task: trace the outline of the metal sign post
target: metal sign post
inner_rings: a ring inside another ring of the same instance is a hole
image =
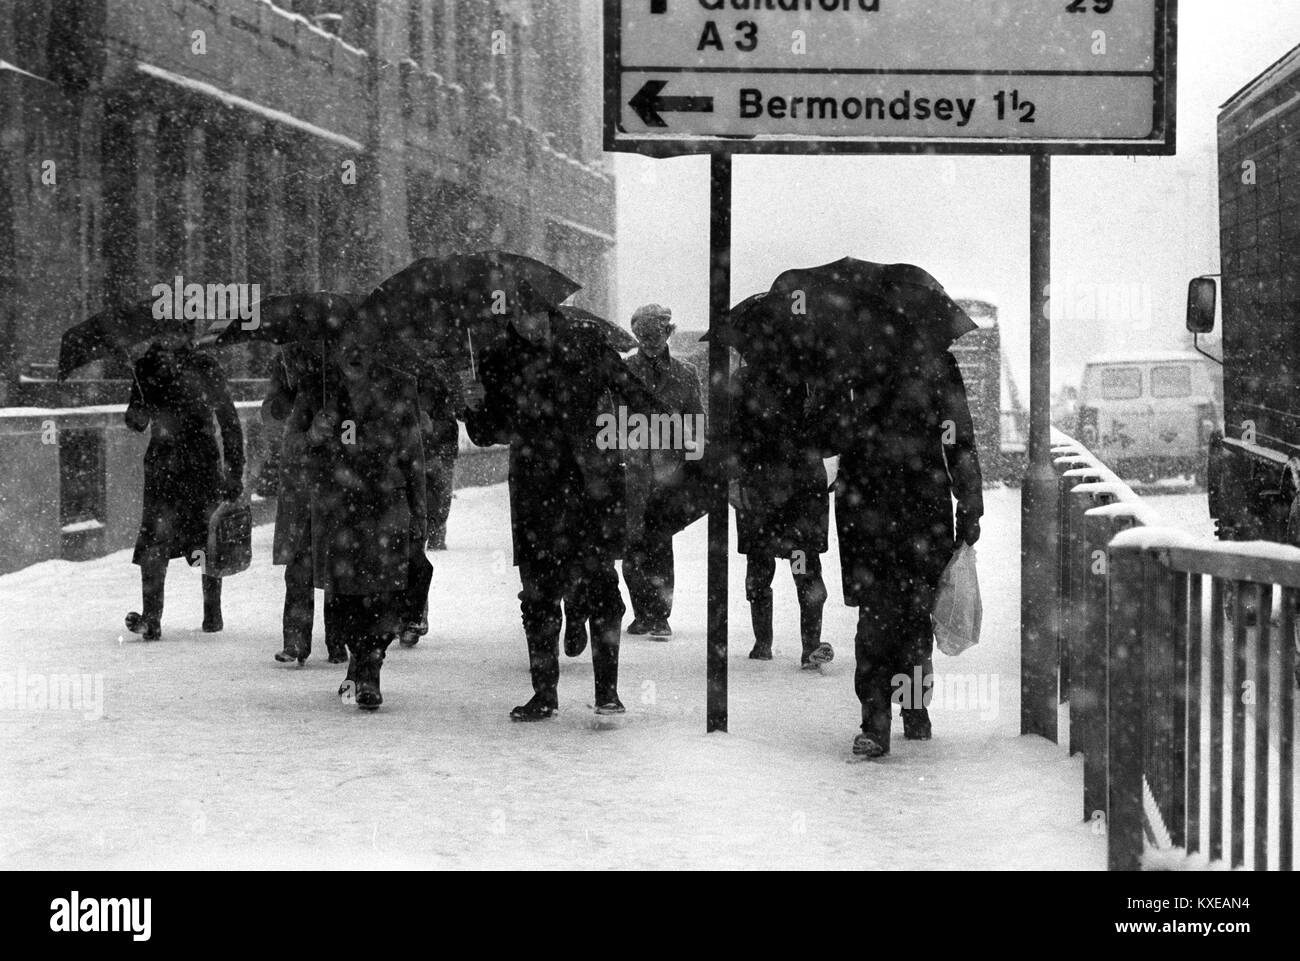
[[[730,307],[731,156],[738,153],[890,153],[1019,154],[1031,156],[1031,395],[1029,463],[1022,496],[1022,732],[1056,737],[1056,489],[1050,451],[1050,157],[1054,154],[1167,155],[1175,153],[1177,0],[928,0],[924,4],[899,0],[605,0],[605,149],[662,157],[699,153],[711,154],[710,331],[716,331]],[[707,730],[727,729],[727,591],[729,510],[724,490],[709,504]],[[709,441],[719,451],[728,436],[728,353],[715,336],[709,348]]]

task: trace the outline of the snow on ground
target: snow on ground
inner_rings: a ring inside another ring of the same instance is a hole
[[[1018,491],[990,490],[980,553],[985,605],[984,640],[956,660],[936,654],[936,670],[949,686],[969,675],[986,697],[983,706],[935,705],[933,742],[906,742],[896,721],[892,756],[876,763],[850,760],[859,708],[852,688],[855,611],[840,604],[837,556],[829,556],[825,636],[838,656],[820,675],[798,671],[797,609],[788,570],[777,570],[777,658],[752,663],[741,557],[730,564],[730,734],[704,734],[705,524],[698,523],[677,538],[676,636],[668,643],[624,637],[620,688],[630,713],[614,728],[593,723],[590,657],[563,661],[560,717],[550,723],[514,725],[506,713],[531,693],[509,548],[506,490],[498,486],[458,491],[449,525],[449,552],[436,554],[430,633],[415,650],[392,648],[383,672],[384,707],[374,715],[340,704],[335,692],[344,669],[325,663],[318,602],[315,654],[304,669],[277,665],[283,572],[269,564],[271,528],[254,532],[255,565],[225,584],[225,633],[202,635],[198,574],[172,563],[162,641],[147,644],[121,630],[122,616],[139,604],[138,572],[125,552],[83,563],[47,562],[0,578],[0,683],[24,681],[32,690],[61,674],[102,680],[102,709],[88,694],[80,709],[0,708],[0,866],[29,868],[266,867],[901,868],[1105,868],[1105,841],[1081,821],[1081,762],[1043,739],[1018,735]]]

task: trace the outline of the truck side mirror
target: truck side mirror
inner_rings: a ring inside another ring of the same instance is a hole
[[[1208,334],[1214,331],[1218,292],[1216,280],[1206,277],[1201,277],[1192,280],[1189,286],[1186,321],[1187,330],[1195,334]]]

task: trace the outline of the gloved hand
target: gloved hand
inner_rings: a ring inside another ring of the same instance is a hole
[[[959,547],[963,544],[973,546],[979,539],[981,535],[980,520],[978,516],[971,515],[966,512],[960,510],[956,512],[955,525],[955,546]]]

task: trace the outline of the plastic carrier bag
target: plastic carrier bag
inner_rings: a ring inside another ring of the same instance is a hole
[[[941,576],[936,593],[932,614],[932,620],[937,646],[945,655],[956,656],[978,643],[982,619],[982,605],[976,567],[976,553],[970,545],[962,544],[956,551]]]

